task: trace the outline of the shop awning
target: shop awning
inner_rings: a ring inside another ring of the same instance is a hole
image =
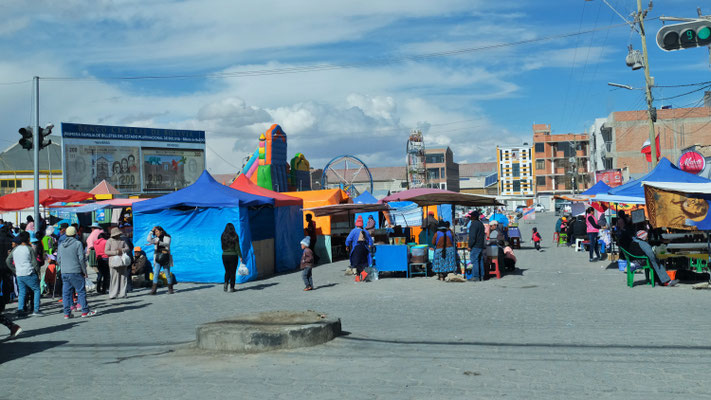
[[[368,212],[386,211],[390,208],[385,204],[338,204],[334,205],[329,205],[304,209],[304,211],[308,211],[313,212],[314,216],[318,217],[327,216],[331,216],[341,214],[348,214]]]
[[[419,189],[412,189],[392,194],[382,199],[381,202],[393,202],[410,201],[416,203],[419,207],[446,204],[475,207],[482,206],[499,206],[504,204],[497,201],[494,196],[461,193],[438,189],[417,188]]]
[[[95,197],[91,194],[86,192],[62,189],[41,189],[39,192],[39,203],[43,206],[47,206],[61,202],[73,202],[86,200]],[[23,191],[10,194],[0,197],[0,211],[17,211],[34,207],[34,191]]]

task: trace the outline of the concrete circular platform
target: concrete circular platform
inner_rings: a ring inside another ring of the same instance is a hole
[[[283,349],[288,349],[318,345],[329,341],[341,334],[341,323],[339,318],[328,318],[325,314],[312,311],[295,312],[289,311],[272,311],[262,313],[241,315],[228,319],[204,324],[197,327],[197,345],[198,349],[236,352],[243,353],[255,353]]]

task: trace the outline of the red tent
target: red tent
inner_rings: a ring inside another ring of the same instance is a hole
[[[286,195],[258,186],[247,178],[244,174],[240,174],[233,182],[230,186],[232,188],[247,193],[272,198],[275,200],[275,207],[288,206],[294,205],[299,206],[303,206],[303,199]]]
[[[39,201],[41,205],[46,206],[60,202],[74,202],[81,201],[93,198],[93,194],[79,191],[60,189],[41,189],[39,195]],[[34,207],[34,191],[23,191],[13,193],[0,197],[0,211],[16,211]]]

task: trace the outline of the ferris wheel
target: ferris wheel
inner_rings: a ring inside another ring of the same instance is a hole
[[[324,167],[321,179],[321,187],[325,189],[336,188],[344,189],[351,197],[355,197],[362,193],[365,189],[372,193],[374,188],[372,174],[364,162],[356,157],[351,155],[343,155],[334,158]]]

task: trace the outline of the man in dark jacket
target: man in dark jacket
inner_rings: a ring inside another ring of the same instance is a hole
[[[483,223],[479,220],[479,211],[474,211],[470,214],[471,224],[469,229],[468,246],[470,250],[470,257],[473,270],[472,271],[472,280],[477,281],[482,281],[484,277],[484,262],[483,255],[485,247],[485,229]]]

